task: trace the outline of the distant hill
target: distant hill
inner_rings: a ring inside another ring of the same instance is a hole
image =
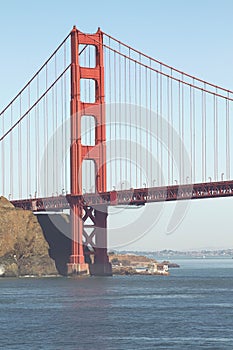
[[[233,257],[233,248],[228,248],[230,249],[218,249],[216,250],[212,249],[192,250],[184,251],[170,250],[170,249],[158,251],[121,251],[118,253],[125,254],[129,254],[144,255],[148,257],[151,257],[159,259],[162,258],[167,258],[165,259],[176,257],[191,257],[195,258],[195,257],[199,258],[204,257],[222,257],[229,258]]]

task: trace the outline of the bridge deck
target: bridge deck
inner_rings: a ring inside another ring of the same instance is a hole
[[[203,183],[180,185],[145,188],[134,189],[118,191],[114,191],[99,193],[95,193],[73,196],[69,194],[64,196],[59,196],[43,198],[34,198],[19,200],[14,200],[10,202],[16,207],[36,212],[45,211],[61,211],[64,209],[70,209],[73,203],[78,203],[84,206],[96,206],[105,205],[109,206],[120,205],[143,205],[147,203],[151,203],[165,201],[174,201],[181,200],[200,199],[218,197],[226,197],[233,196],[233,180],[231,181],[227,181]]]

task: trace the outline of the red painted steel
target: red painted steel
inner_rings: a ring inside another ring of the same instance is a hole
[[[50,211],[61,211],[64,209],[70,209],[73,204],[71,203],[77,203],[82,204],[83,208],[90,207],[98,209],[99,206],[108,205],[106,206],[123,205],[142,205],[148,203],[153,203],[163,201],[169,201],[203,199],[211,198],[232,197],[233,195],[233,180],[231,181],[211,182],[194,184],[168,186],[148,188],[129,190],[106,192],[99,194],[71,195],[46,198],[29,199],[10,201],[15,207],[30,210],[37,212]]]
[[[70,155],[71,163],[71,196],[78,196],[82,194],[82,165],[84,160],[90,159],[95,162],[96,178],[96,192],[106,192],[106,147],[105,143],[106,139],[104,88],[104,74],[103,51],[103,35],[99,28],[96,34],[87,35],[79,31],[74,27],[71,33],[71,141],[71,151]],[[69,272],[86,269],[83,242],[83,229],[84,231],[83,217],[85,209],[82,204],[72,200],[71,207],[72,252],[68,268]],[[83,115],[95,117],[95,146],[83,146],[81,140],[81,120]],[[95,51],[96,64],[94,68],[81,67],[79,61],[79,52],[80,45],[94,45]],[[91,79],[95,81],[95,99],[93,103],[81,100],[81,79]],[[96,257],[97,261],[108,261],[107,256],[107,249],[101,251],[96,248]],[[100,225],[103,227],[102,218],[100,221],[98,215],[96,215],[94,232],[98,236],[97,227]],[[105,241],[107,236],[107,213],[105,216]],[[97,257],[101,254],[105,254],[104,258]],[[91,157],[88,155],[91,150]],[[98,237],[95,238],[98,242]]]

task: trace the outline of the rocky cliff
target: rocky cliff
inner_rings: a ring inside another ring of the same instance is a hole
[[[32,275],[36,276],[51,275],[57,274],[57,271],[54,262],[49,255],[49,247],[47,242],[44,237],[41,227],[38,222],[36,217],[32,212],[15,208],[8,200],[3,197],[0,197],[0,273],[6,276],[19,276]]]

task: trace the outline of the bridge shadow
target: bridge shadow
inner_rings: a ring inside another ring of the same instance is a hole
[[[71,246],[70,231],[70,227],[69,216],[62,214],[63,215],[55,214],[38,214],[37,217],[40,225],[43,231],[44,236],[49,245],[49,255],[55,262],[56,267],[59,274],[63,275],[67,275],[67,263],[69,262],[69,258],[71,254]]]
[[[63,214],[38,214],[37,217],[39,223],[42,229],[45,238],[48,243],[49,247],[49,255],[55,262],[56,267],[59,274],[65,276],[67,275],[67,263],[69,263],[70,256],[72,252],[72,240],[70,239],[71,235],[71,228],[69,215]],[[89,255],[85,255],[85,262],[90,264],[91,262]],[[87,252],[87,247],[83,249]]]

